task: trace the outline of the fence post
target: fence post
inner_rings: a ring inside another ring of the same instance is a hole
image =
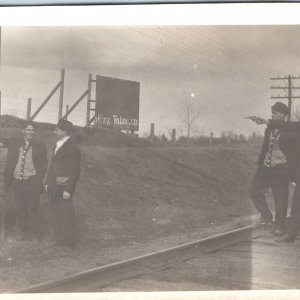
[[[176,129],[172,129],[172,142],[175,143],[176,141]]]
[[[1,90],[0,92],[0,117],[2,115],[1,110],[1,105],[2,103],[1,100],[2,102],[1,97]]]
[[[213,132],[210,132],[209,145],[210,147],[213,146]]]
[[[28,98],[27,103],[27,109],[26,120],[30,120],[31,116],[31,105],[32,99],[30,98]]]
[[[64,83],[65,71],[63,68],[61,71],[60,91],[59,106],[58,121],[62,118],[63,108],[63,101],[64,87]]]
[[[239,138],[237,134],[234,134],[234,141],[236,144],[239,140]]]
[[[256,133],[254,131],[252,134],[252,139],[255,140],[256,138]]]
[[[151,123],[150,134],[150,142],[152,143],[154,140],[154,123]]]

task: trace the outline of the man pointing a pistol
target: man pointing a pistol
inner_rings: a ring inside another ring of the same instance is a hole
[[[296,158],[295,148],[296,146],[296,142],[293,134],[278,129],[274,129],[267,127],[264,135],[264,139],[258,161],[258,167],[254,176],[250,190],[250,196],[256,209],[261,214],[259,222],[263,224],[271,225],[273,221],[273,216],[266,199],[265,194],[270,188],[273,194],[275,211],[274,225],[274,235],[280,235],[284,234],[288,203],[289,182],[293,176],[292,171],[294,168],[292,167]],[[275,120],[285,121],[288,114],[288,107],[284,104],[280,102],[276,102],[272,107],[272,119]],[[256,117],[251,117],[251,120],[256,122]]]

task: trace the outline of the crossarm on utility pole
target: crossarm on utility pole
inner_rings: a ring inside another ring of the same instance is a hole
[[[282,80],[287,81],[287,86],[271,86],[271,89],[284,90],[288,91],[286,96],[271,96],[271,99],[287,99],[288,101],[288,112],[289,110],[288,117],[288,121],[291,121],[292,104],[292,100],[300,98],[299,96],[293,96],[293,90],[300,89],[300,87],[298,87],[292,86],[292,80],[299,79],[300,79],[299,75],[298,77],[297,77],[289,75],[287,76],[279,77],[279,76],[275,78],[269,78],[272,80]]]

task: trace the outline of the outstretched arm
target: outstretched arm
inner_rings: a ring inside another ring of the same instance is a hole
[[[267,125],[273,129],[279,129],[283,131],[288,131],[296,133],[300,133],[300,122],[281,121],[277,120],[270,119]]]
[[[258,117],[252,117],[254,118],[250,120],[254,121],[257,125],[263,125],[263,124],[267,125],[272,129],[279,129],[283,131],[288,131],[296,133],[300,133],[300,122],[294,122],[278,120],[270,119],[265,119]]]

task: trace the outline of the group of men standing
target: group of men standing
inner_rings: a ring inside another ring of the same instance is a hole
[[[57,141],[53,149],[49,166],[47,156],[46,146],[34,139],[35,131],[35,125],[30,122],[25,124],[23,128],[23,137],[19,137],[1,140],[0,146],[8,148],[4,178],[4,188],[5,192],[13,188],[15,197],[17,222],[24,239],[40,238],[39,209],[40,197],[42,193],[46,192],[51,206],[53,230],[56,241],[59,245],[74,247],[76,243],[75,224],[75,217],[73,203],[73,198],[76,184],[80,176],[80,150],[71,137],[73,130],[73,124],[66,120],[60,120],[56,126],[54,132]],[[260,223],[272,226],[276,241],[285,243],[294,242],[300,227],[300,122],[287,122],[286,118],[289,113],[288,106],[278,101],[272,107],[272,119],[268,120],[258,117],[250,117],[257,125],[266,124],[267,126],[261,151],[258,161],[258,167],[254,176],[250,190],[250,195],[254,205],[260,214]],[[293,201],[289,221],[287,223],[287,215],[290,183],[295,186]],[[275,215],[273,220],[273,215],[268,205],[265,193],[271,188],[274,198]]]
[[[46,192],[50,203],[52,219],[53,231],[57,244],[64,246],[74,247],[76,242],[75,227],[75,217],[73,203],[72,199],[75,191],[75,187],[80,175],[80,150],[71,137],[73,130],[73,125],[70,121],[64,120],[60,120],[53,131],[57,142],[54,146],[49,165],[48,162],[46,146],[34,138],[35,132],[35,125],[31,122],[26,123],[23,127],[23,136],[2,140],[0,146],[8,148],[4,178],[4,189],[6,193],[10,190],[14,191],[17,224],[19,228],[22,239],[40,239],[41,235],[39,217],[39,211],[40,197],[42,193]]]
[[[276,102],[272,107],[272,119],[264,119],[260,117],[251,117],[254,122],[259,125],[266,123],[267,127],[265,131],[263,143],[258,161],[258,167],[254,176],[250,190],[250,195],[255,207],[260,214],[260,218],[259,223],[270,225],[275,236],[275,241],[283,243],[290,243],[295,241],[298,232],[300,228],[300,122],[289,122],[285,120],[289,112],[288,106],[280,102]],[[265,194],[269,188],[273,191],[275,216],[273,222],[273,215],[268,205]],[[288,202],[289,196],[289,185],[295,186],[295,190],[291,210],[290,217],[287,221]]]

